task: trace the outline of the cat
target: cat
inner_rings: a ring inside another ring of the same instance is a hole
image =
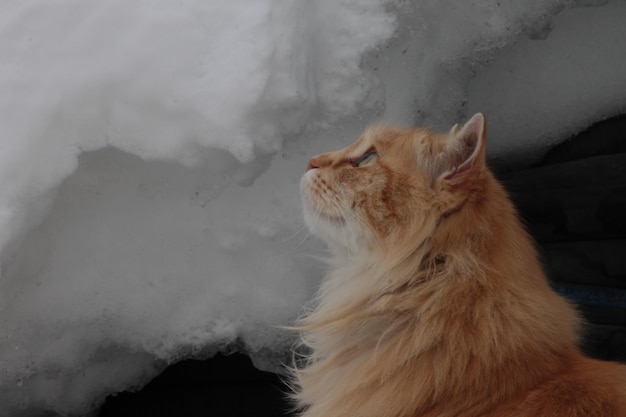
[[[481,113],[444,134],[425,129],[406,130],[382,124],[369,127],[355,143],[340,151],[322,154],[311,159],[300,182],[305,221],[312,233],[322,238],[330,248],[329,271],[322,283],[311,311],[297,322],[307,353],[304,366],[294,370],[294,397],[302,417],[607,417],[626,416],[626,366],[587,358],[578,349],[581,321],[574,307],[549,287],[532,241],[522,225],[504,189],[489,170],[485,160],[486,122]]]

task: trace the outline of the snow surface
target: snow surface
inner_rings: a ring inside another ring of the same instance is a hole
[[[625,2],[531,0],[523,2],[476,1],[454,4],[432,0],[275,0],[130,2],[115,0],[103,2],[21,0],[0,5],[0,385],[0,415],[32,415],[46,411],[77,416],[98,405],[108,393],[142,385],[170,363],[186,357],[208,357],[218,351],[240,350],[249,354],[260,368],[278,370],[294,338],[276,326],[291,323],[317,288],[324,266],[307,254],[323,254],[320,242],[309,238],[300,215],[298,180],[311,155],[350,144],[369,121],[384,118],[407,125],[419,123],[443,129],[479,110],[488,114],[490,157],[514,163],[532,162],[550,145],[599,120],[626,110]],[[564,9],[572,5],[602,6]]]

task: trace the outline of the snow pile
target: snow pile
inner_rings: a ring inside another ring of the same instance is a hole
[[[2,142],[0,150],[0,246],[13,236],[16,215],[76,169],[76,157],[82,152],[109,146],[149,159],[173,159],[192,165],[202,147],[224,149],[243,162],[251,161],[255,155],[280,150],[283,134],[300,132],[313,112],[351,113],[371,88],[366,75],[359,68],[360,55],[391,35],[395,20],[383,11],[381,1],[347,2],[337,5],[330,1],[240,1],[233,3],[193,1],[164,3],[110,1],[94,4],[74,0],[45,4],[32,0],[3,5],[0,21],[2,68],[0,79]]]
[[[323,267],[305,254],[321,250],[319,242],[309,240],[300,216],[298,180],[310,156],[351,143],[370,120],[383,117],[406,124],[422,123],[443,128],[466,117],[469,111],[485,111],[489,117],[491,156],[536,155],[545,142],[559,140],[599,118],[624,110],[626,85],[623,54],[618,53],[626,10],[624,3],[612,2],[601,7],[567,10],[550,19],[569,2],[537,0],[514,4],[483,0],[449,7],[437,1],[332,0],[253,0],[233,2],[83,2],[66,0],[52,4],[24,0],[0,6],[0,283],[0,415],[35,414],[46,409],[63,415],[82,414],[112,392],[143,384],[168,364],[185,357],[207,357],[219,350],[240,349],[250,354],[260,368],[277,369],[293,338],[274,326],[291,322],[318,285]],[[580,27],[599,29],[583,33]]]
[[[468,92],[469,112],[482,111],[495,117],[489,119],[490,136],[500,139],[490,143],[490,150],[499,160],[518,165],[539,158],[544,151],[576,132],[582,130],[595,122],[626,112],[626,48],[624,42],[626,38],[626,6],[624,2],[615,1],[596,8],[577,8],[566,10],[560,14],[538,34],[540,39],[525,38],[497,53],[493,62],[470,82]]]

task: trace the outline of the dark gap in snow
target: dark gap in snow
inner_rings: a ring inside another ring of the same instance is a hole
[[[622,114],[599,122],[569,139],[554,147],[548,152],[539,165],[549,165],[561,163],[578,159],[583,159],[595,156],[610,155],[621,153],[626,153],[626,114]]]
[[[170,366],[161,374],[139,391],[133,393],[125,392],[110,396],[106,400],[99,413],[98,417],[132,417],[142,416],[151,417],[222,417],[266,417],[289,416],[288,410],[290,406],[286,396],[287,388],[279,375],[257,370],[246,355],[236,353],[228,355],[219,354],[208,360],[185,360]]]

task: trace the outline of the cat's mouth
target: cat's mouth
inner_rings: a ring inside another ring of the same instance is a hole
[[[345,225],[346,219],[338,213],[331,214],[312,197],[309,192],[303,192],[303,199],[304,207],[307,213],[307,216],[314,222],[321,220],[325,222],[337,225]]]
[[[329,210],[316,199],[312,192],[306,184],[303,184],[302,191],[302,198],[304,210],[308,219],[310,220],[311,224],[314,224],[321,220],[334,226],[341,226],[345,224],[346,220],[337,209],[333,213],[329,213]]]
[[[320,211],[318,215],[318,217],[324,220],[324,221],[338,225],[344,225],[346,221],[343,217],[338,216],[334,215],[329,215],[325,213]]]

